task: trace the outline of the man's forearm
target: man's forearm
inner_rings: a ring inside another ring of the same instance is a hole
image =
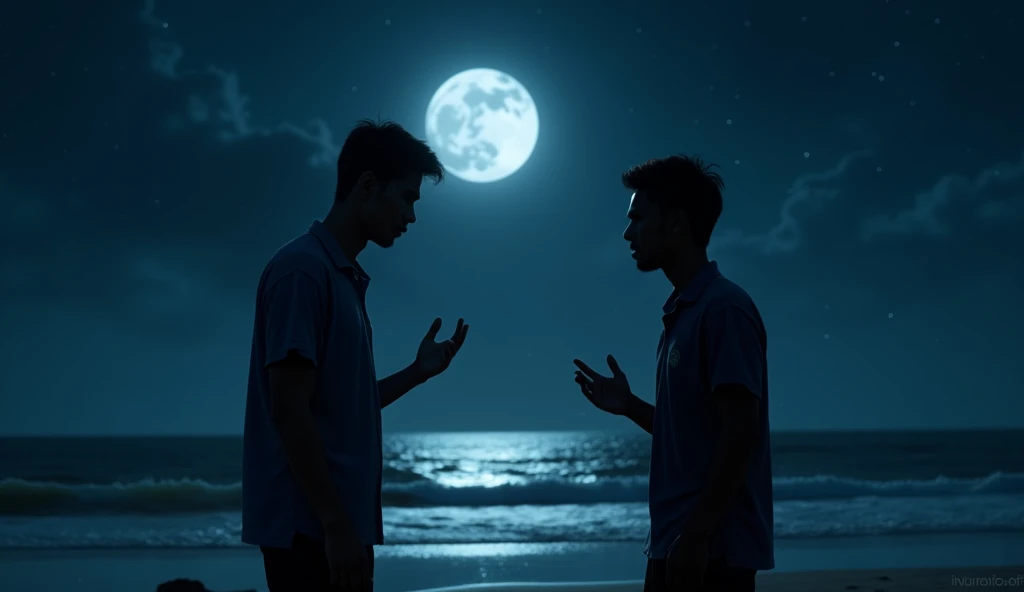
[[[700,538],[710,538],[716,532],[726,511],[735,498],[745,478],[746,469],[754,446],[756,429],[752,426],[746,426],[733,422],[727,422],[715,446],[707,484],[701,492],[684,529],[684,535]]]
[[[404,369],[383,379],[378,380],[378,389],[382,408],[389,406],[414,388],[427,381],[417,370],[413,364]]]
[[[311,412],[306,405],[297,405],[293,408],[281,411],[275,414],[273,421],[280,437],[289,463],[299,485],[324,527],[339,526],[343,528],[354,528],[351,516],[347,511],[330,476],[329,466],[325,447],[320,437]]]
[[[648,433],[653,435],[654,414],[655,407],[635,395],[631,395],[630,400],[626,410],[623,415],[631,420],[642,429]]]

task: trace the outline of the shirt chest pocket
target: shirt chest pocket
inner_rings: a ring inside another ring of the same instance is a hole
[[[659,405],[664,403],[675,413],[696,411],[703,408],[705,404],[702,353],[699,341],[692,335],[676,335],[667,336],[661,359],[661,379],[665,384],[661,392],[669,394],[666,401],[658,401]]]
[[[324,333],[325,349],[329,351],[339,347],[348,354],[357,354],[357,350],[372,349],[372,328],[361,297],[355,286],[345,278],[340,279],[332,284],[331,305],[329,310],[327,326]]]

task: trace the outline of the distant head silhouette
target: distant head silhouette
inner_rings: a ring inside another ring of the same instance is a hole
[[[722,211],[722,192],[724,185],[720,175],[711,170],[715,165],[707,165],[698,157],[678,155],[660,159],[653,159],[633,167],[622,174],[623,185],[634,192],[627,213],[629,221],[623,237],[630,245],[638,269],[642,271],[671,270],[695,261],[706,260],[706,250],[713,230]]]
[[[212,592],[201,582],[196,580],[182,579],[178,579],[160,584],[157,588],[157,592]],[[247,590],[246,592],[257,592],[254,590]]]
[[[434,152],[423,142],[417,139],[395,122],[362,120],[347,136],[338,158],[335,202],[330,217],[344,219],[345,233],[359,235],[348,237],[361,244],[372,242],[387,249],[415,220],[414,203],[419,199],[420,187],[424,177],[438,183],[444,178],[443,168]]]

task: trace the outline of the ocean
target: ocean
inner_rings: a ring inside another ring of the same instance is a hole
[[[643,433],[555,432],[395,434],[385,438],[384,504],[385,537],[388,544],[643,541],[647,530],[646,491],[650,438]],[[107,548],[199,548],[240,546],[240,437],[129,438],[0,438],[0,549]],[[845,537],[898,534],[1024,532],[1024,431],[892,432],[773,433],[776,538]]]

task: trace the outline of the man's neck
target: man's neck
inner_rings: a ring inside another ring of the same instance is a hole
[[[367,247],[368,241],[362,235],[353,216],[341,204],[336,202],[323,220],[323,225],[334,238],[350,263],[355,264],[358,256]]]
[[[705,252],[687,257],[680,257],[674,265],[663,270],[667,278],[678,293],[682,293],[692,280],[709,261]]]

